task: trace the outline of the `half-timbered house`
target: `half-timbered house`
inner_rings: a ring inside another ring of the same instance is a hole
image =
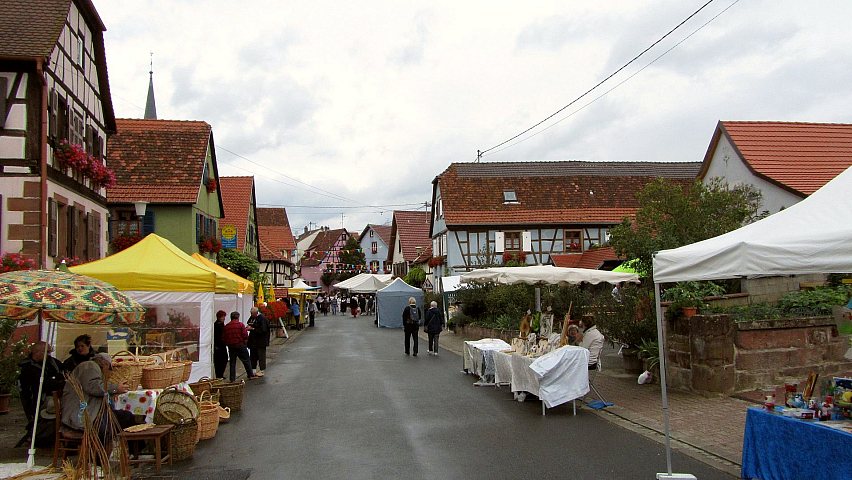
[[[345,228],[337,229],[330,229],[323,227],[316,235],[313,241],[304,253],[300,265],[300,273],[305,282],[313,286],[322,286],[321,277],[326,271],[335,272],[347,271],[357,269],[359,266],[345,265],[341,262],[340,254],[350,235]]]
[[[399,277],[406,276],[414,261],[423,255],[429,246],[430,242],[429,230],[430,212],[426,211],[394,211],[391,228],[388,256],[388,260],[391,265],[393,275]]]
[[[258,237],[260,246],[260,272],[268,275],[273,287],[291,287],[294,276],[293,258],[296,248],[295,240],[291,230],[285,208],[257,208]]]
[[[222,234],[223,248],[230,248],[238,251],[258,261],[260,257],[260,249],[258,237],[258,229],[256,209],[256,199],[253,176],[238,176],[230,177],[219,177],[221,194],[223,201],[224,216],[220,221],[220,230]]]
[[[608,244],[608,230],[639,209],[635,194],[654,178],[663,177],[682,182],[694,181],[701,163],[608,162],[560,161],[551,162],[454,163],[433,180],[433,209],[430,226],[434,264],[443,266],[438,272],[444,275],[456,274],[485,266],[501,265],[511,261],[523,264],[566,264],[565,255],[580,255]],[[598,257],[597,251],[595,262],[603,267],[607,259]]]
[[[35,260],[44,268],[52,268],[64,258],[76,258],[82,261],[100,258],[105,255],[107,207],[104,189],[113,179],[107,160],[106,139],[116,128],[109,86],[103,35],[106,28],[90,0],[4,0],[0,5],[0,150],[0,222],[2,229],[0,248],[4,252],[19,252]]]

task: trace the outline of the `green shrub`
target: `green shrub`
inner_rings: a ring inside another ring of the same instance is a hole
[[[534,287],[530,285],[518,284],[520,285],[497,285],[490,289],[486,295],[486,313],[488,317],[496,318],[501,315],[505,314],[519,319],[529,309],[534,311]]]
[[[648,287],[627,284],[621,290],[622,302],[616,301],[609,292],[599,292],[595,299],[593,314],[599,329],[610,342],[626,344],[631,347],[638,348],[643,341],[655,339],[657,335],[653,293]]]
[[[844,286],[830,287],[819,288],[812,290],[792,292],[785,295],[779,300],[778,305],[779,309],[786,313],[796,315],[830,315],[834,306],[844,305],[848,302],[850,292],[848,288]]]

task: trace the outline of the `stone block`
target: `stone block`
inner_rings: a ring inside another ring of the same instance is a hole
[[[741,349],[757,350],[777,348],[796,347],[803,346],[807,341],[808,329],[794,328],[792,329],[742,330],[737,332],[735,343]]]
[[[679,368],[669,364],[667,370],[667,383],[670,388],[683,390],[687,390],[691,389],[692,381],[692,372],[688,369]]]
[[[23,196],[31,198],[39,198],[41,193],[41,189],[40,182],[25,181],[23,188]]]
[[[773,372],[754,372],[739,370],[737,370],[735,376],[735,391],[749,391],[769,387],[779,383]]]
[[[692,388],[699,391],[721,393],[729,393],[734,391],[736,380],[736,371],[734,365],[727,365],[714,367],[710,367],[702,365],[693,365],[692,372]]]
[[[11,240],[20,240],[39,241],[39,225],[30,225],[10,224],[8,227],[8,238]]]
[[[7,209],[10,211],[17,211],[21,212],[32,211],[40,211],[40,202],[38,198],[7,198]]]

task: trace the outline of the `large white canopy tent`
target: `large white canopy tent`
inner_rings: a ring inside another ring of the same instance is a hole
[[[334,288],[350,290],[355,293],[372,293],[390,284],[393,275],[387,274],[378,274],[362,273],[334,285]]]
[[[660,301],[660,284],[680,281],[725,279],[738,277],[827,273],[852,273],[852,171],[850,167],[801,202],[761,220],[720,236],[678,248],[658,252],[653,259],[658,337],[660,348],[661,380],[668,475],[672,473],[671,462],[666,374],[665,338]]]

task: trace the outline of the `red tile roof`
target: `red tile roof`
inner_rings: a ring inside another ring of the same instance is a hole
[[[55,48],[69,14],[71,0],[2,0],[0,4],[0,58],[9,59],[20,59],[26,62],[32,62],[35,58],[47,59]],[[114,132],[116,126],[108,76],[103,34],[106,29],[91,0],[75,0],[79,10],[92,32],[92,44],[98,82],[99,96],[103,110],[103,122],[108,133]],[[47,64],[46,70],[52,70],[55,66]]]
[[[261,260],[290,260],[289,254],[293,252],[296,248],[294,238],[290,229],[288,226],[275,226],[259,225],[258,229],[261,251]],[[281,253],[286,250],[288,255]]]
[[[289,220],[285,208],[277,207],[259,207],[256,209],[257,213],[257,221],[258,225],[271,226],[286,226],[290,228]]]
[[[363,236],[367,233],[368,229],[372,228],[383,242],[387,245],[390,245],[391,226],[387,225],[368,224],[363,230],[359,238],[359,243],[363,238]]]
[[[417,250],[419,246],[422,250],[431,247],[430,228],[431,211],[394,211],[390,241],[393,242],[398,238],[401,245],[403,259],[408,262],[412,261],[419,256]],[[395,252],[396,248],[394,243],[389,243],[389,252]],[[390,257],[394,254],[390,253]]]
[[[573,162],[526,162],[454,163],[435,179],[441,193],[444,219],[448,225],[507,225],[580,223],[611,224],[618,223],[626,216],[633,215],[639,207],[634,194],[655,178],[662,177],[686,183],[694,181],[701,163],[645,162]],[[510,203],[504,201],[504,191],[514,191],[518,202]]]
[[[602,266],[605,261],[613,261],[619,259],[612,247],[604,247],[602,248],[591,249],[579,254],[567,254],[551,255],[550,258],[553,265],[560,267],[598,269]]]
[[[326,230],[320,231],[314,239],[308,250],[315,253],[321,254],[323,259],[331,252],[335,251],[334,245],[340,237],[340,236],[348,232],[344,229],[335,229],[331,230]]]
[[[251,211],[254,206],[254,178],[250,176],[236,176],[234,177],[219,177],[219,186],[223,203],[224,216],[220,221],[220,225],[233,225],[237,230],[237,251],[243,251],[246,241],[246,236]]]
[[[137,119],[116,119],[118,132],[108,139],[109,165],[116,173],[116,186],[107,189],[107,200],[111,203],[133,202],[143,200],[153,203],[195,203],[202,187],[202,176],[209,144],[212,140],[212,129],[208,123],[201,121],[148,120]]]
[[[787,189],[804,196],[811,194],[847,168],[852,165],[852,124],[721,121],[718,125],[704,161],[700,177],[704,175],[719,139],[722,134],[726,135],[754,174]]]

